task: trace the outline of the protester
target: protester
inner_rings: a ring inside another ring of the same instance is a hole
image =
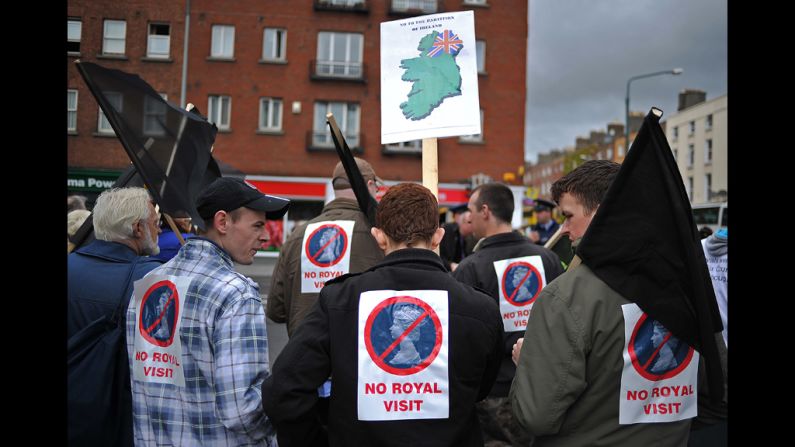
[[[67,253],[69,253],[75,248],[75,244],[70,240],[81,226],[85,220],[91,213],[90,211],[77,209],[69,212],[67,215]]]
[[[698,258],[696,232],[686,204],[684,187],[658,121],[659,116],[654,109],[647,117],[623,165],[606,160],[590,160],[552,184],[552,195],[566,219],[561,231],[571,239],[582,262],[542,290],[529,317],[523,343],[517,343],[513,356],[519,362],[510,393],[513,411],[519,423],[536,437],[534,446],[657,445],[686,446],[691,419],[696,413],[697,369],[703,358],[709,371],[717,359],[709,344],[713,337],[707,299],[704,285],[706,268]]]
[[[332,177],[335,199],[325,205],[320,215],[297,227],[293,230],[282,248],[272,275],[272,280],[267,301],[267,316],[273,321],[286,324],[289,337],[308,314],[316,301],[325,279],[344,274],[361,272],[371,267],[384,257],[370,233],[370,226],[365,215],[360,209],[341,161],[333,169]],[[370,164],[363,159],[355,158],[356,163],[368,187],[370,194],[375,197],[380,180]]]
[[[378,205],[376,226],[371,233],[386,255],[377,265],[362,273],[353,273],[328,281],[321,291],[317,303],[304,321],[295,331],[274,365],[273,374],[263,385],[263,399],[266,412],[276,426],[280,445],[385,446],[410,445],[479,446],[483,444],[473,404],[487,395],[498,370],[501,346],[501,324],[497,307],[488,296],[452,279],[438,256],[431,250],[438,246],[444,230],[439,227],[436,199],[427,188],[412,182],[392,186]],[[317,388],[329,375],[333,377],[327,433],[316,417]]]
[[[160,252],[156,257],[164,262],[168,261],[174,257],[182,246],[176,234],[168,223],[165,216],[162,217],[161,228],[162,232],[159,237],[158,244],[160,248]],[[174,223],[180,232],[184,241],[194,236],[192,232],[192,221],[189,215],[185,211],[175,213],[175,215],[171,216]]]
[[[555,207],[555,203],[542,199],[535,199],[534,211],[537,219],[537,223],[531,227],[531,231],[529,235],[530,240],[539,245],[545,245],[549,239],[553,236],[560,226],[552,217],[552,211]]]
[[[76,210],[86,210],[86,203],[87,197],[80,195],[71,195],[67,197],[67,213]]]
[[[207,229],[187,241],[174,258],[136,283],[135,293],[127,312],[127,349],[131,367],[136,445],[212,445],[219,446],[256,445],[275,446],[275,431],[263,412],[260,391],[261,383],[268,375],[268,344],[264,312],[257,283],[235,271],[233,262],[250,266],[258,249],[266,239],[265,218],[279,219],[287,210],[288,200],[263,194],[242,180],[231,178],[219,178],[207,186],[198,197],[196,207]]]
[[[453,277],[465,284],[479,288],[487,292],[493,301],[498,302],[503,319],[503,323],[500,371],[495,384],[486,400],[478,404],[478,413],[487,446],[516,445],[528,445],[531,439],[525,431],[517,425],[512,416],[507,396],[515,371],[515,366],[511,360],[511,348],[524,331],[527,317],[521,315],[530,309],[537,294],[545,285],[564,272],[558,256],[546,248],[537,245],[513,230],[510,223],[514,208],[513,194],[507,186],[495,182],[477,187],[472,193],[468,205],[473,231],[477,238],[483,238],[474,254],[463,259],[453,273]],[[514,285],[513,279],[516,274],[519,279]],[[512,313],[520,316],[505,316]]]
[[[454,222],[444,224],[445,235],[440,245],[440,256],[445,264],[449,271],[454,271],[462,259],[471,254],[477,241],[472,232],[472,226],[470,222],[470,214],[465,204],[451,209],[454,216]]]
[[[158,260],[145,256],[157,254],[158,217],[148,192],[144,188],[131,187],[106,190],[98,198],[92,214],[96,240],[70,253],[67,259],[67,336],[69,340],[96,320],[104,316],[111,321],[117,316],[121,319],[123,328],[124,310],[132,294],[133,282],[161,264]],[[118,403],[111,415],[103,401],[88,402],[71,400],[67,403],[69,436],[70,442],[81,445],[110,445],[133,446],[132,425],[132,407],[123,336],[118,347],[107,347],[117,350],[119,359],[125,367],[121,368],[119,381],[122,385],[116,395],[104,397]],[[99,380],[112,381],[112,377],[103,377]],[[97,378],[86,376],[86,380],[91,381]]]

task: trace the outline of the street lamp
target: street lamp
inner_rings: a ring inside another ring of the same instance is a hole
[[[683,72],[683,68],[675,68],[670,70],[665,70],[631,77],[627,82],[625,105],[625,115],[626,119],[625,124],[625,142],[626,152],[630,151],[629,150],[630,123],[629,119],[630,89],[630,85],[633,80],[667,74],[678,75]]]

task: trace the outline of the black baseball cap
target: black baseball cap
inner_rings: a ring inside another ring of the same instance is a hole
[[[287,212],[290,203],[289,199],[264,194],[255,187],[238,178],[228,177],[222,177],[217,179],[203,189],[197,200],[197,210],[200,216],[205,219],[210,219],[220,210],[230,212],[241,207],[245,207],[257,211],[266,212],[267,219],[279,219]]]

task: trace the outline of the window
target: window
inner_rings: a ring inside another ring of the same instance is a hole
[[[692,167],[694,163],[694,145],[689,143],[688,148],[688,167]]]
[[[479,134],[459,136],[459,142],[482,143],[483,141],[483,133]],[[483,109],[480,109],[480,113],[481,133],[483,131],[484,125],[483,127],[484,121],[484,114]]]
[[[328,147],[333,148],[333,142],[330,131],[326,122],[326,116],[327,112],[332,112],[349,147],[353,148],[360,146],[359,137],[359,117],[360,109],[359,105],[355,103],[337,102],[316,102],[315,105],[312,145],[318,147]]]
[[[673,149],[673,155],[676,163],[677,162],[678,164],[678,151],[677,149]]]
[[[463,4],[468,5],[485,5],[487,4],[487,0],[463,0]]]
[[[281,131],[282,127],[282,99],[278,98],[262,97],[260,101],[259,131]]]
[[[69,19],[67,22],[67,53],[75,53],[79,54],[80,50],[81,36],[81,19]]]
[[[477,71],[482,74],[486,72],[485,67],[485,62],[486,42],[483,40],[476,40],[476,49]]]
[[[689,135],[693,135],[695,131],[695,121],[690,121],[689,124]]]
[[[678,127],[674,126],[673,129],[673,136],[672,140],[675,141],[678,139]]]
[[[217,25],[213,25],[212,30],[211,57],[216,58],[228,58],[230,59],[234,57],[234,26]]]
[[[359,78],[362,76],[362,57],[363,35],[351,33],[318,32],[318,38],[316,75],[329,76]]]
[[[609,160],[613,160],[613,150],[612,148],[608,148],[607,151],[607,159]]]
[[[704,197],[705,197],[707,201],[709,201],[711,197],[712,178],[711,174],[707,173],[709,174],[705,174],[704,181]]]
[[[231,96],[226,96],[210,95],[208,102],[208,121],[215,124],[219,130],[230,130]]]
[[[104,94],[113,109],[120,113],[122,110],[122,93],[105,91]],[[110,124],[104,112],[100,108],[99,112],[98,129],[98,133],[105,134],[113,134],[115,133]]]
[[[73,89],[67,89],[67,132],[76,132],[77,130],[76,126],[77,114],[77,107],[78,91]]]
[[[170,24],[159,24],[151,23],[149,26],[147,53],[147,57],[154,58],[169,58],[170,52]]]
[[[319,0],[319,3],[324,5],[343,6],[347,6],[351,7],[358,6],[364,6],[364,0]]]
[[[618,157],[623,157],[625,153],[625,150],[624,145],[618,145]]]
[[[123,55],[125,51],[126,21],[117,20],[104,20],[103,47],[102,54],[114,54]]]
[[[693,177],[691,176],[692,177],[688,177],[687,190],[687,194],[690,201],[692,202],[693,198]]]
[[[712,139],[707,139],[705,142],[705,163],[711,163],[712,161]]]
[[[143,129],[144,135],[151,136],[164,136],[166,132],[165,126],[167,105],[148,96],[144,96]],[[162,98],[166,99],[168,96],[164,93],[159,93]]]
[[[421,154],[422,150],[422,140],[412,140],[410,141],[402,142],[390,144],[384,146],[385,152],[392,153],[412,153]]]
[[[713,121],[713,115],[711,114],[709,114],[706,118],[705,130],[710,130],[712,129]]]
[[[263,52],[262,59],[268,61],[286,61],[286,39],[287,31],[283,29],[269,28],[265,28],[263,35]]]
[[[437,12],[437,0],[392,0],[392,11],[405,12],[412,10],[419,10],[425,13],[430,13]]]

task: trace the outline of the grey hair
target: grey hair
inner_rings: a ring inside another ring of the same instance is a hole
[[[114,188],[103,192],[97,199],[93,212],[93,222],[96,239],[108,241],[119,241],[133,238],[133,226],[138,222],[150,218],[149,204],[152,200],[147,190],[140,187],[126,187],[124,188]]]
[[[82,225],[85,220],[91,213],[90,211],[83,209],[75,209],[77,210],[70,211],[67,216],[67,234],[72,237]]]

